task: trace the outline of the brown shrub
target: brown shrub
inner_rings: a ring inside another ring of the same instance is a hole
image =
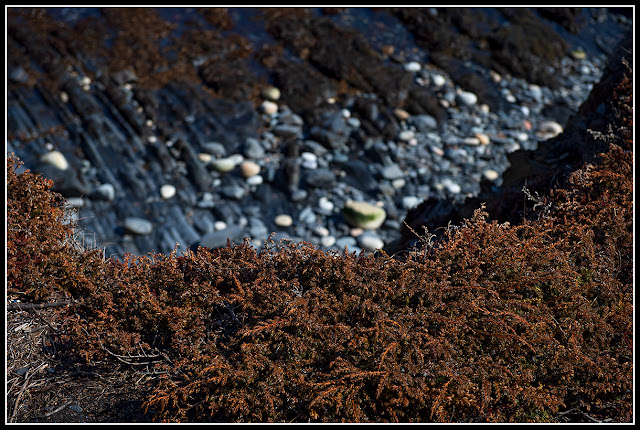
[[[324,253],[307,244],[266,244],[259,252],[246,243],[221,249],[167,255],[130,256],[123,262],[102,259],[100,252],[82,250],[68,242],[73,234],[49,182],[31,173],[15,174],[16,159],[8,157],[8,294],[39,301],[62,294],[75,301],[68,311],[65,338],[86,361],[115,358],[155,376],[156,386],[145,406],[159,419],[168,421],[337,422],[440,422],[555,421],[565,412],[579,407],[618,421],[631,421],[632,402],[633,152],[628,120],[611,136],[601,136],[613,142],[597,163],[583,167],[570,176],[566,187],[539,199],[540,218],[514,225],[489,222],[483,209],[458,227],[449,227],[444,239],[434,242],[423,236],[423,245],[401,261],[387,256]]]

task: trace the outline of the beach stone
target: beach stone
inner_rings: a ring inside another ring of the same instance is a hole
[[[243,146],[243,155],[249,158],[259,159],[263,158],[265,154],[265,150],[263,146],[260,141],[254,138],[248,137]]]
[[[398,108],[395,108],[393,112],[397,119],[401,121],[404,120],[408,119],[410,116],[410,115],[406,110]]]
[[[218,157],[224,157],[227,155],[225,146],[221,143],[211,141],[213,142],[208,142],[203,145],[203,151],[209,154],[214,155]]]
[[[416,136],[415,135],[414,131],[410,130],[402,130],[398,135],[398,140],[402,141],[407,142],[414,138]]]
[[[319,198],[318,203],[318,207],[322,210],[328,212],[334,211],[333,210],[335,206],[334,203],[329,200],[326,196],[323,196]]]
[[[480,145],[487,145],[490,143],[490,139],[488,135],[484,133],[477,133],[473,136],[479,140]]]
[[[400,167],[396,164],[392,164],[388,166],[385,166],[381,171],[381,176],[386,179],[391,180],[392,180],[404,177],[404,173]]]
[[[215,170],[221,173],[226,173],[232,171],[236,166],[236,159],[229,157],[224,158],[213,159],[210,164]]]
[[[541,139],[546,140],[555,137],[563,132],[563,127],[558,123],[554,121],[549,120],[545,121],[541,121],[538,126],[537,133],[536,133]]]
[[[69,166],[68,162],[65,157],[61,152],[53,150],[43,155],[40,159],[41,162],[47,164],[51,165],[61,170],[68,170]]]
[[[369,252],[373,252],[384,247],[384,241],[374,233],[370,232],[365,232],[356,237],[357,245]]]
[[[432,81],[433,85],[439,88],[445,85],[446,81],[446,78],[443,76],[439,74],[434,74],[431,78],[431,83]]]
[[[153,228],[153,224],[147,220],[137,217],[127,217],[124,221],[124,227],[125,231],[133,234],[144,235],[148,235],[152,232]]]
[[[264,88],[263,88],[261,92],[262,97],[270,101],[275,101],[279,99],[280,99],[281,93],[279,89],[273,86],[268,86]]]
[[[176,189],[174,185],[166,184],[161,186],[160,191],[161,197],[164,199],[169,199],[173,197],[176,193]]]
[[[293,224],[293,220],[291,216],[287,214],[279,214],[281,215],[277,215],[274,219],[274,224],[279,227],[288,227],[292,225]]]
[[[455,100],[457,104],[467,106],[471,106],[477,103],[478,99],[476,95],[476,94],[473,93],[468,91],[462,91],[455,95]]]
[[[345,203],[342,213],[345,219],[351,226],[366,229],[374,230],[380,227],[386,218],[386,211],[380,207],[366,202],[350,200]]]
[[[264,178],[260,175],[255,175],[247,178],[246,181],[248,185],[255,186],[262,184],[264,182]]]
[[[92,199],[108,201],[113,201],[115,198],[115,189],[113,185],[109,183],[105,183],[96,187],[91,194]]]
[[[419,132],[425,131],[429,131],[437,128],[438,124],[436,119],[432,116],[427,114],[422,114],[418,115],[414,115],[406,122],[410,125],[414,126]]]
[[[417,206],[421,203],[421,199],[416,196],[404,196],[402,199],[402,205],[405,210],[409,210]]]
[[[205,164],[209,163],[212,159],[212,158],[211,154],[203,152],[198,154],[198,160]]]
[[[223,230],[227,228],[227,223],[219,220],[220,221],[215,221],[213,226],[215,231],[219,231]]]
[[[260,108],[261,112],[268,115],[272,115],[278,112],[278,105],[272,101],[266,100],[261,103]]]
[[[241,163],[240,164],[240,169],[241,173],[244,178],[248,178],[259,174],[261,169],[259,165],[255,162],[250,160],[246,160]]]
[[[236,200],[240,200],[245,195],[246,191],[244,188],[236,184],[230,184],[220,188],[221,193],[226,197]]]
[[[326,235],[321,237],[320,242],[323,247],[331,247],[336,243],[336,239],[334,236],[330,235]]]
[[[336,181],[335,175],[331,170],[324,168],[320,168],[313,170],[309,171],[305,179],[305,183],[310,186],[318,188],[328,188],[334,185]]]
[[[407,63],[403,66],[405,71],[413,73],[419,72],[422,68],[422,67],[419,62],[413,61],[412,61]]]
[[[292,138],[296,138],[302,135],[302,131],[301,127],[297,125],[287,124],[278,124],[273,128],[272,132],[277,136],[284,139]],[[258,158],[257,156],[253,158]]]
[[[492,169],[488,169],[483,172],[483,175],[486,179],[490,181],[494,181],[499,178],[499,173],[496,171]]]

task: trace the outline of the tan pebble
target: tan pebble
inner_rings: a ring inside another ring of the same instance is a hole
[[[393,110],[394,114],[398,120],[406,120],[410,115],[407,111],[403,109],[398,108]]]
[[[212,159],[212,158],[211,154],[205,153],[200,153],[198,154],[198,158],[201,162],[205,163],[209,163]]]
[[[483,173],[486,179],[493,181],[497,179],[498,179],[499,175],[498,172],[492,169],[488,169],[483,172]]]
[[[278,105],[272,101],[266,100],[261,104],[261,111],[267,115],[271,115],[277,112],[278,110]]]
[[[498,73],[492,70],[489,71],[491,72],[489,72],[492,79],[495,83],[499,83],[502,79],[502,76]]]
[[[290,215],[286,214],[280,214],[275,217],[274,222],[277,226],[282,227],[288,227],[292,225],[293,221],[292,217]]]
[[[260,172],[260,166],[256,163],[254,161],[246,160],[247,161],[243,161],[240,165],[240,169],[243,176],[243,177],[248,178],[259,174]]]
[[[525,119],[524,121],[523,119],[523,128],[526,130],[531,130],[533,127],[530,121]]]
[[[357,227],[356,228],[352,228],[350,231],[350,235],[354,237],[356,237],[362,234],[365,231],[361,228]]]
[[[264,98],[271,101],[275,101],[279,99],[281,95],[281,93],[279,89],[273,86],[264,87],[261,93]]]
[[[490,139],[488,135],[483,133],[476,133],[475,136],[479,141],[480,144],[483,145],[487,145],[490,143]]]
[[[57,151],[52,151],[45,154],[41,157],[41,162],[52,165],[62,170],[68,170],[69,166],[68,162],[65,157],[61,152]]]

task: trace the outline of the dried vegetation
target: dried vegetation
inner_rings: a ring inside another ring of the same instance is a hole
[[[83,250],[73,244],[73,225],[64,223],[65,211],[47,181],[31,173],[16,174],[17,159],[8,157],[7,197],[7,296],[22,303],[55,303],[45,314],[37,313],[26,326],[46,325],[47,337],[17,337],[18,330],[10,330],[8,364],[8,416],[15,421],[31,420],[22,407],[49,378],[36,360],[72,357],[78,363],[125,368],[132,388],[145,377],[143,405],[149,417],[163,421],[292,422],[543,422],[605,420],[624,422],[632,421],[633,165],[631,80],[627,79],[616,90],[622,119],[610,135],[600,136],[611,144],[597,162],[574,171],[564,187],[539,198],[539,218],[514,225],[491,222],[483,209],[436,241],[425,232],[422,246],[399,259],[388,255],[325,254],[309,245],[269,242],[258,252],[247,243],[182,255],[129,256],[124,263],[104,258],[100,250]],[[16,328],[18,311],[10,308],[8,322]]]

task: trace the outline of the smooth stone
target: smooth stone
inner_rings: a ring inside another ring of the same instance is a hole
[[[391,181],[391,184],[393,188],[398,190],[403,188],[406,184],[406,180],[403,178],[398,178]]]
[[[249,158],[259,159],[263,158],[265,154],[265,150],[263,146],[260,141],[254,138],[248,137],[243,147],[243,155]]]
[[[262,97],[270,101],[276,101],[276,100],[280,99],[281,93],[279,89],[273,86],[268,86],[264,88],[263,88],[261,92]]]
[[[292,138],[296,138],[302,135],[302,129],[299,125],[283,124],[279,124],[274,127],[272,131],[275,135],[284,139]],[[253,158],[258,158],[257,156]]]
[[[43,155],[40,159],[41,162],[51,165],[61,170],[68,170],[69,166],[68,162],[65,157],[61,152],[57,151],[52,151]]]
[[[422,68],[421,64],[417,62],[413,61],[404,64],[404,70],[408,72],[414,73],[419,72]]]
[[[481,142],[479,141],[481,140],[476,137],[467,137],[462,140],[462,142],[463,144],[475,146],[480,145]]]
[[[484,133],[477,133],[473,136],[479,140],[480,145],[487,145],[490,143],[490,139],[488,135]]]
[[[549,120],[539,122],[538,128],[537,135],[545,140],[555,137],[563,132],[563,127],[559,123]]]
[[[198,153],[198,159],[203,163],[209,163],[212,159],[212,158],[211,154],[202,152],[204,153]]]
[[[244,178],[248,178],[259,174],[261,169],[259,165],[255,162],[250,160],[244,160],[240,165],[240,169],[241,173]]]
[[[403,130],[397,135],[398,140],[402,141],[407,142],[414,138],[416,136],[415,135],[414,131],[410,130]]]
[[[113,201],[115,198],[115,189],[113,185],[109,183],[99,185],[92,194],[92,198],[102,200],[109,201]]]
[[[241,186],[234,184],[230,184],[232,185],[227,185],[220,188],[221,193],[226,197],[237,200],[240,200],[245,194],[246,190]]]
[[[81,197],[70,197],[66,198],[67,207],[72,208],[80,208],[85,206],[85,200]]]
[[[224,157],[227,155],[226,152],[226,148],[222,143],[216,142],[208,142],[203,145],[203,151],[210,154],[220,157]]]
[[[410,115],[406,110],[398,108],[395,108],[393,112],[397,119],[401,121],[404,120],[408,119],[410,116]]]
[[[329,229],[323,226],[319,225],[314,229],[314,231],[317,235],[321,237],[325,237],[330,235],[330,233]]]
[[[426,114],[417,115],[413,116],[407,121],[409,125],[413,125],[418,131],[427,131],[431,130],[436,129],[438,125],[437,120],[433,116]]]
[[[264,100],[260,106],[260,110],[265,114],[270,115],[272,115],[278,112],[278,105],[275,103],[271,101],[267,100]]]
[[[223,230],[227,228],[227,223],[226,223],[223,221],[216,221],[213,226],[215,231],[219,231]]]
[[[309,172],[305,179],[306,184],[318,188],[327,188],[333,186],[336,180],[334,173],[330,170],[325,168],[319,168]]]
[[[292,225],[293,224],[293,220],[291,216],[287,214],[279,214],[281,215],[277,215],[274,219],[274,224],[279,227],[288,227]]]
[[[494,181],[499,178],[499,173],[496,171],[492,169],[488,169],[483,172],[483,175],[486,179],[490,181]]]
[[[264,178],[260,175],[255,175],[247,178],[246,181],[248,185],[256,186],[261,184],[264,182]]]
[[[357,236],[357,245],[369,252],[373,252],[384,247],[384,242],[381,238],[374,234],[369,232],[365,232]]]
[[[336,239],[335,237],[330,235],[326,235],[321,237],[320,242],[323,247],[327,247],[327,248],[332,246],[336,243]]]
[[[232,171],[236,166],[236,160],[230,157],[226,157],[228,158],[213,159],[210,164],[215,170],[221,173],[226,173]]]
[[[420,199],[416,196],[404,196],[402,199],[402,205],[405,210],[409,210],[417,206],[421,203],[421,199]]]
[[[456,104],[457,103],[460,105],[471,106],[477,103],[478,98],[477,97],[474,93],[466,91],[462,91],[455,95]]]
[[[381,174],[383,178],[390,180],[392,180],[404,177],[405,175],[401,168],[396,164],[392,164],[388,166],[386,166],[381,170]]]
[[[176,193],[176,189],[174,185],[166,184],[161,186],[160,191],[161,197],[164,199],[169,199],[173,197]]]
[[[366,229],[375,230],[381,226],[386,218],[386,211],[381,207],[362,201],[347,200],[342,211],[344,218],[351,226]]]
[[[124,228],[127,232],[140,235],[147,235],[151,233],[153,229],[153,224],[147,220],[141,218],[135,217],[127,217],[124,221]]]
[[[434,86],[439,87],[437,88],[444,86],[446,82],[446,78],[443,76],[439,74],[434,74],[431,79],[432,82]]]
[[[324,196],[323,196],[319,198],[318,204],[319,208],[325,211],[330,212],[334,209],[335,205],[328,198]]]

